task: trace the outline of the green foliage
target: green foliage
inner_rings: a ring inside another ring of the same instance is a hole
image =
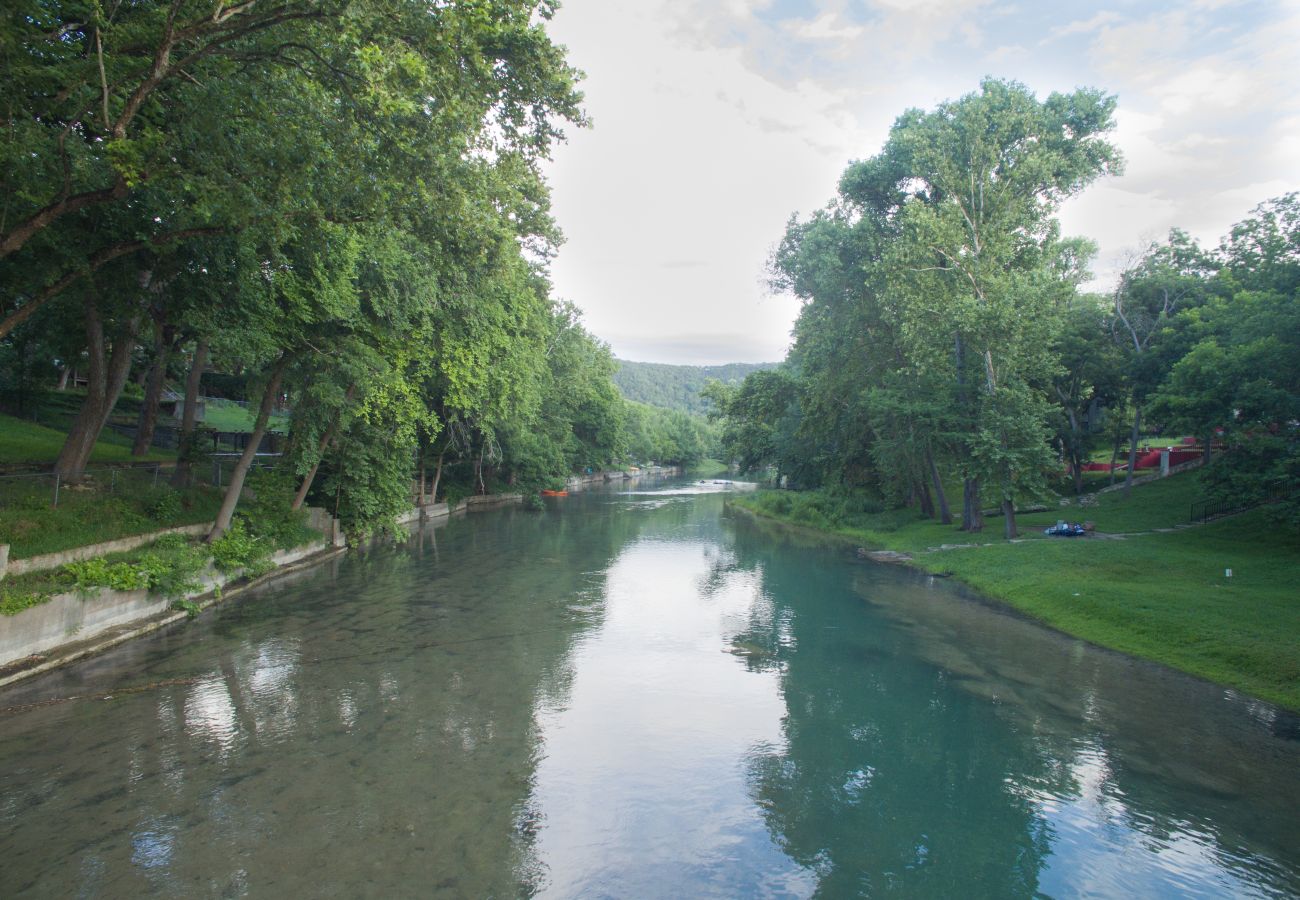
[[[198,589],[202,585],[198,577],[210,558],[204,549],[181,535],[170,535],[160,539],[136,558],[114,562],[104,556],[66,564],[62,571],[70,578],[73,589],[83,592],[105,587],[118,591],[147,590],[165,597],[181,597]]]
[[[50,594],[44,592],[15,589],[11,586],[6,586],[0,583],[0,615],[12,616],[30,607],[39,605],[49,599]]]
[[[475,480],[510,479],[502,435],[551,428],[555,406],[564,424],[547,435],[567,467],[605,465],[619,449],[620,409],[605,368],[560,324],[541,266],[559,240],[540,167],[567,124],[583,125],[576,73],[545,31],[554,5],[536,0],[491,4],[364,4],[290,1],[232,6],[217,16],[199,4],[133,3],[104,16],[25,0],[4,25],[3,93],[12,98],[0,159],[6,215],[1,231],[2,335],[34,312],[50,340],[24,349],[21,375],[38,372],[35,360],[79,354],[89,333],[92,361],[134,343],[141,285],[149,286],[149,315],[183,345],[201,340],[218,367],[257,387],[273,367],[295,401],[290,441],[294,474],[323,473],[315,495],[328,492],[351,530],[379,527],[408,503],[413,458],[449,453],[485,461]],[[109,391],[108,366],[94,366],[96,379],[66,450],[103,425],[97,405]],[[213,402],[208,424],[248,430],[252,411]],[[61,291],[93,271],[97,289],[70,315]],[[85,464],[70,451],[60,470],[75,473]],[[190,440],[179,455],[188,464],[201,440]],[[285,524],[269,537],[282,544],[293,527]],[[173,60],[155,72],[151,59]]]
[[[192,600],[186,599],[177,599],[172,602],[171,607],[172,609],[185,612],[188,618],[195,618],[201,611],[199,604]]]
[[[612,380],[624,398],[633,402],[703,417],[714,408],[706,388],[711,381],[724,385],[737,385],[753,372],[776,367],[777,363],[736,363],[708,366],[677,365],[616,360],[617,367]]]
[[[639,464],[653,462],[665,465],[691,466],[716,449],[717,439],[714,426],[702,417],[675,410],[668,410],[628,401],[625,407],[625,426],[624,449],[628,459]]]
[[[248,531],[274,549],[291,549],[318,537],[317,533],[306,527],[307,513],[305,509],[294,510],[290,507],[296,484],[289,473],[277,469],[252,472],[246,482],[246,493],[251,495],[244,503],[241,516]]]
[[[145,499],[146,510],[151,519],[158,521],[170,521],[180,516],[183,509],[183,502],[180,493],[169,488],[164,487],[156,491],[151,498]]]
[[[110,564],[103,556],[87,560],[68,563],[63,567],[65,572],[72,577],[75,589],[83,592],[102,587],[125,591],[147,589],[149,585],[149,573],[140,566],[124,563]]]
[[[222,537],[208,545],[215,567],[223,573],[231,573],[241,571],[250,576],[265,574],[272,566],[270,559],[271,547],[269,541],[250,533],[243,519],[236,519]]]

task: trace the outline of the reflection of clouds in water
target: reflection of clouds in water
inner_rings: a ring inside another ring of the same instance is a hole
[[[223,756],[227,755],[237,740],[239,727],[235,709],[226,680],[218,678],[195,684],[186,697],[184,707],[185,730],[190,736],[215,743]]]
[[[255,723],[258,734],[265,736],[284,736],[292,733],[297,723],[298,700],[294,685],[294,678],[297,672],[299,652],[296,641],[272,639],[261,643],[258,647],[252,671],[247,677],[248,688],[255,701]]]
[[[1224,853],[1211,831],[1186,819],[1158,822],[1145,812],[1131,808],[1117,783],[1104,747],[1094,744],[1078,753],[1069,766],[1069,790],[1036,792],[1030,797],[1053,835],[1053,853],[1047,858],[1040,885],[1045,894],[1056,896],[1268,896],[1266,892],[1243,878],[1253,869],[1273,867],[1267,860]]]
[[[176,839],[176,829],[174,825],[164,825],[156,820],[151,820],[143,828],[132,835],[132,863],[146,869],[153,869],[167,866],[171,861],[175,849]]]
[[[860,768],[849,773],[841,789],[844,794],[855,801],[860,798],[861,794],[869,787],[876,774],[876,769],[868,765]]]
[[[340,720],[345,728],[350,730],[356,723],[358,716],[358,707],[355,699],[349,692],[342,692],[338,698],[338,708]]]

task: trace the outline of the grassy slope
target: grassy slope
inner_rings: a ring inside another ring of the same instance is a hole
[[[27,421],[0,414],[0,465],[44,464],[53,462],[64,444],[66,433]],[[139,461],[141,458],[131,456],[129,446],[102,440],[97,443],[91,458],[92,463]],[[155,450],[142,459],[163,461],[174,459],[176,452]]]
[[[914,552],[917,566],[954,577],[1056,628],[1095,643],[1161,663],[1236,688],[1291,709],[1300,709],[1300,605],[1295,602],[1295,575],[1300,558],[1300,539],[1273,529],[1263,509],[1198,528],[1162,533],[1147,530],[1186,523],[1190,499],[1196,495],[1196,477],[1193,473],[1137,487],[1128,501],[1117,493],[1103,495],[1095,508],[1062,510],[1061,517],[1094,520],[1100,530],[1111,533],[1148,531],[1122,540],[1045,538],[1040,527],[1058,519],[1056,512],[1022,517],[1027,540],[1011,544],[1000,539],[1001,520],[989,519],[984,535],[975,537],[897,513],[840,517],[838,522],[794,509],[775,517],[839,533],[867,544]],[[736,501],[763,514],[772,514],[772,499],[762,495]],[[943,544],[978,543],[982,545],[934,552],[926,549]]]
[[[173,492],[163,479],[156,488],[149,479],[140,478],[137,484],[122,480],[114,493],[108,494],[101,478],[93,490],[65,490],[60,492],[60,502],[57,508],[51,506],[48,496],[42,492],[8,500],[0,506],[0,543],[11,544],[11,559],[20,559],[149,532],[162,528],[213,521],[220,504],[222,491],[203,485],[181,493],[171,502],[164,499]]]

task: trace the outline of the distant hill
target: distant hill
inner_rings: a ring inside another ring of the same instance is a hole
[[[779,363],[735,363],[711,366],[691,366],[616,360],[619,367],[613,377],[614,382],[626,399],[654,406],[702,415],[707,412],[707,403],[699,397],[699,392],[708,380],[717,380],[727,384],[740,383],[750,372],[775,368]]]

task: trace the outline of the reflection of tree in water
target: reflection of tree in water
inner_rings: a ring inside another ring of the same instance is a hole
[[[1014,897],[1035,895],[1040,870],[1050,850],[1051,835],[1029,800],[1005,780],[1009,770],[1023,772],[1036,764],[1030,737],[989,716],[952,688],[940,670],[899,657],[895,634],[845,634],[846,606],[857,603],[846,588],[843,572],[819,570],[804,553],[786,548],[773,553],[770,541],[741,529],[735,540],[739,566],[760,565],[765,594],[772,598],[772,609],[756,611],[754,626],[737,636],[732,645],[745,649],[752,664],[779,670],[787,713],[783,726],[785,746],[757,751],[750,764],[751,788],[777,843],[795,860],[817,872],[822,896],[847,896],[891,890],[919,896]]]
[[[540,707],[564,702],[574,640],[601,622],[604,572],[622,545],[655,522],[638,516],[542,516],[505,510],[417,533],[407,549],[377,546],[286,587],[260,591],[168,635],[124,648],[128,658],[114,684],[199,676],[197,683],[165,687],[110,704],[52,707],[23,722],[10,719],[0,763],[13,777],[0,781],[0,808],[27,809],[18,825],[0,814],[0,832],[10,853],[0,885],[36,885],[49,893],[244,892],[291,895],[320,884],[345,894],[448,896],[514,896],[535,892],[546,876],[533,848],[542,817],[530,800],[540,749],[536,718]],[[95,740],[88,746],[63,740],[69,717]],[[36,749],[64,746],[65,754]]]
[[[938,835],[950,835],[947,875],[905,868],[901,883],[924,893],[1004,894],[1031,893],[1062,823],[1060,869],[1051,875],[1101,876],[1146,878],[1150,889],[1195,885],[1207,891],[1250,885],[1288,895],[1300,889],[1297,862],[1300,745],[1276,738],[1286,714],[1228,698],[1220,688],[1161,672],[1113,653],[1099,652],[1019,618],[996,613],[980,603],[954,602],[947,585],[935,589],[921,576],[870,565],[833,566],[815,575],[814,541],[747,523],[735,528],[738,565],[760,568],[770,608],[757,610],[733,643],[750,664],[780,672],[787,705],[786,748],[759,758],[754,767],[755,794],[778,840],[799,860],[820,870],[868,873],[877,889],[881,871],[898,880],[899,859],[908,856],[910,831],[930,837],[927,864],[939,862]],[[956,888],[944,878],[960,879],[968,864],[972,886]],[[848,634],[841,628],[854,621],[865,633]],[[865,780],[871,791],[845,791]],[[1087,871],[1104,859],[1107,873]]]

